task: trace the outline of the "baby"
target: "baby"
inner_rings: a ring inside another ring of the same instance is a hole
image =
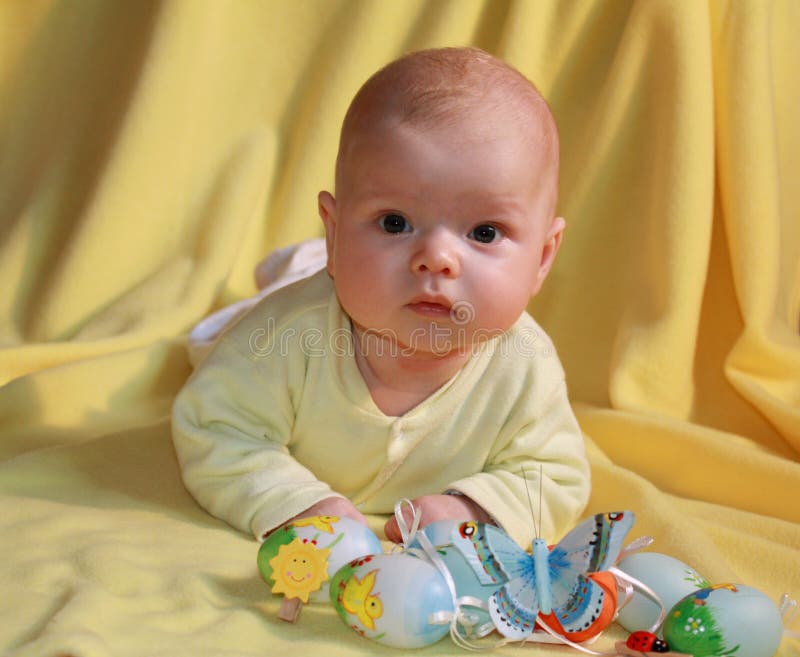
[[[366,523],[364,514],[387,514],[399,498],[411,498],[422,511],[422,525],[444,518],[495,522],[524,546],[534,537],[528,492],[541,507],[540,532],[551,541],[571,526],[587,503],[589,475],[582,436],[569,405],[563,372],[551,342],[524,309],[547,277],[561,242],[565,223],[556,213],[558,178],[558,136],[553,116],[533,85],[516,70],[477,48],[447,48],[411,53],[373,75],[356,95],[344,119],[336,167],[335,194],[320,192],[319,209],[326,235],[327,268],[272,293],[225,331],[176,399],[173,411],[173,438],[186,487],[208,511],[259,538],[292,518],[314,515],[347,516]],[[401,539],[395,519],[384,526],[389,540]]]

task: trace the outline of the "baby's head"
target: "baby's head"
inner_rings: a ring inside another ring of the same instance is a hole
[[[461,334],[507,329],[516,321],[547,275],[560,243],[565,222],[555,215],[558,185],[558,136],[555,122],[546,102],[527,79],[511,67],[479,49],[449,48],[411,53],[375,73],[357,93],[344,119],[336,168],[336,197],[327,192],[320,193],[320,213],[326,228],[329,273],[333,276],[340,301],[357,328],[395,332],[400,342],[425,348],[419,334],[433,327],[459,328]]]
[[[462,139],[478,140],[497,136],[498,132],[510,132],[535,152],[543,168],[543,176],[531,177],[531,183],[548,189],[554,206],[557,197],[559,162],[559,142],[556,124],[548,105],[530,81],[508,64],[477,48],[442,48],[411,53],[391,63],[374,74],[361,88],[352,101],[343,123],[336,167],[336,192],[344,186],[350,158],[363,136],[401,124],[421,130],[452,129],[460,132]]]

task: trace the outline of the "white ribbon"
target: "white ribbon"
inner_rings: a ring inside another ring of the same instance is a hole
[[[396,503],[394,509],[394,514],[401,536],[401,547],[402,551],[408,551],[410,545],[414,540],[418,531],[420,523],[422,519],[422,510],[415,507],[409,499],[403,498]],[[407,524],[403,512],[403,505],[408,506],[411,512],[412,520],[412,524],[410,530]]]
[[[615,566],[610,566],[607,571],[612,573],[617,581],[618,586],[625,592],[625,598],[622,603],[617,605],[617,611],[615,619],[619,612],[631,599],[634,591],[637,590],[649,598],[659,606],[660,610],[657,620],[647,629],[654,634],[664,621],[667,611],[663,602],[658,595],[649,587],[639,580],[626,573]]]
[[[783,625],[788,624],[794,616],[797,610],[797,603],[794,599],[790,598],[788,594],[784,593],[781,598],[779,610],[781,615]]]
[[[796,639],[800,639],[800,632],[784,628],[795,616],[797,610],[798,604],[794,599],[790,598],[788,594],[784,593],[781,597],[779,610],[784,627],[783,635]]]
[[[622,549],[619,554],[615,562],[618,563],[628,556],[632,554],[648,547],[654,542],[654,538],[646,535],[637,538]]]

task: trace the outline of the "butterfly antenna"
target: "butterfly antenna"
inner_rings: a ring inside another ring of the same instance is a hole
[[[536,538],[540,538],[539,532],[534,511],[526,474],[524,468],[520,466],[524,482],[529,503],[530,510],[535,532]]]
[[[542,490],[543,470],[542,465],[540,462],[539,492],[539,496],[538,503],[539,511],[538,515],[540,525],[542,521]]]

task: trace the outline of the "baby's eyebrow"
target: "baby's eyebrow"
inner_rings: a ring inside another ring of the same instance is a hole
[[[380,189],[374,188],[360,188],[351,192],[351,197],[355,202],[363,204],[369,204],[371,207],[382,208],[388,211],[398,211],[405,207],[413,205],[418,199],[416,195],[408,193],[408,191]]]
[[[469,201],[471,206],[478,212],[490,215],[495,214],[504,216],[509,215],[513,216],[518,215],[526,214],[526,207],[516,200],[511,198],[507,199],[500,198],[498,199],[476,199],[471,202],[468,198],[464,200]]]

